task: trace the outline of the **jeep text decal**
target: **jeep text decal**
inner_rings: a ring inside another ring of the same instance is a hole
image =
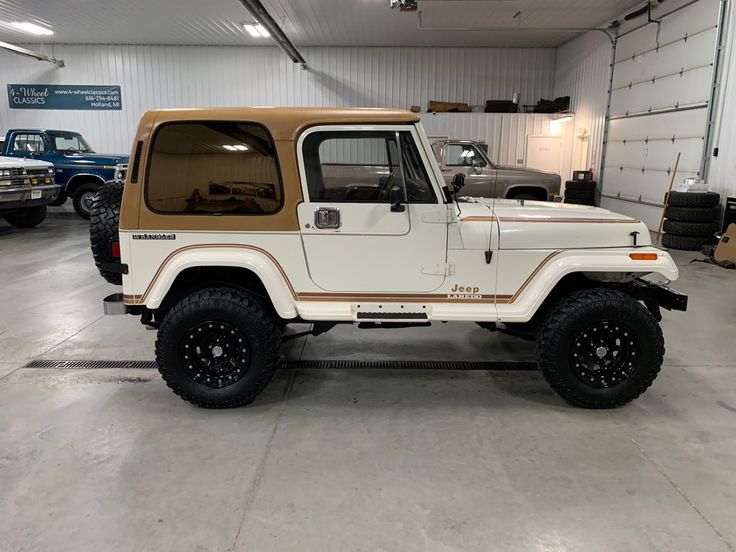
[[[455,283],[455,286],[449,290],[451,293],[447,295],[448,298],[459,299],[479,299],[483,297],[482,294],[480,294],[478,286],[461,286]]]
[[[133,234],[132,237],[135,240],[176,240],[176,234],[172,233],[143,233],[141,234]]]

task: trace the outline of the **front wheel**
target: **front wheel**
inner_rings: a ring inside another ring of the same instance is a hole
[[[576,292],[564,298],[549,310],[538,332],[538,363],[546,380],[556,392],[571,404],[586,408],[612,408],[624,405],[641,395],[652,383],[660,371],[664,354],[664,341],[661,330],[654,316],[636,300],[621,291],[597,288]]]
[[[47,217],[47,207],[43,204],[42,206],[32,207],[13,212],[6,213],[4,217],[9,224],[19,228],[31,228],[39,225]]]
[[[80,185],[74,192],[72,198],[74,208],[78,215],[85,219],[89,220],[95,196],[100,187],[100,184],[90,183]]]
[[[173,307],[163,319],[156,341],[156,358],[159,370],[167,385],[178,395],[194,405],[206,408],[228,408],[246,405],[254,400],[270,381],[278,364],[281,335],[275,315],[250,294],[229,288],[209,288],[189,294]]]

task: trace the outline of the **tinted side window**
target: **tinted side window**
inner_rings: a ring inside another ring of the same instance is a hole
[[[399,197],[408,202],[435,202],[436,198],[415,143],[409,132],[351,131],[314,132],[304,139],[303,156],[310,201],[388,203]]]
[[[44,152],[46,148],[41,135],[35,134],[19,134],[15,136],[13,143],[13,151],[27,153],[39,153]]]
[[[147,175],[146,192],[147,205],[153,210],[164,213],[222,214],[266,214],[278,211],[284,201],[274,144],[264,128],[253,123],[219,122],[174,123],[163,126],[155,133]]]

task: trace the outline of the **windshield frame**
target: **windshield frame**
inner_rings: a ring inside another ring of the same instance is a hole
[[[76,132],[51,131],[47,131],[48,138],[53,151],[64,154],[75,153],[79,153],[83,154],[90,153],[96,153],[89,145],[81,134]],[[61,149],[56,146],[56,138],[64,138],[66,137],[72,137],[77,138],[79,142],[85,149],[81,150],[69,149]]]

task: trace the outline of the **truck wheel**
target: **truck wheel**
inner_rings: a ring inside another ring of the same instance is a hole
[[[80,185],[74,192],[72,199],[74,208],[78,215],[86,219],[90,219],[90,213],[95,195],[100,188],[100,184],[90,183]]]
[[[571,404],[586,408],[611,408],[623,405],[638,397],[650,386],[660,371],[664,353],[664,342],[661,330],[654,316],[642,305],[630,296],[620,291],[600,288],[594,288],[576,292],[564,298],[548,312],[538,332],[538,362],[545,379],[557,393]]]
[[[107,282],[118,285],[122,285],[122,275],[118,273],[112,273],[102,269],[104,263],[120,262],[118,258],[114,258],[112,254],[112,243],[119,241],[118,230],[120,209],[123,191],[123,184],[119,182],[109,182],[100,188],[94,198],[90,214],[90,244],[94,260],[99,272]]]
[[[47,217],[47,207],[43,204],[42,206],[32,207],[17,211],[4,214],[4,217],[9,224],[19,228],[31,228],[40,224]]]
[[[178,395],[194,405],[206,408],[226,408],[242,406],[252,402],[270,381],[278,364],[281,335],[275,316],[250,294],[229,288],[210,288],[195,292],[185,297],[168,312],[159,329],[156,344],[156,358],[159,370],[167,385]]]
[[[60,192],[53,201],[51,201],[47,204],[50,206],[61,206],[66,203],[67,199],[68,199],[66,195],[62,192]]]

